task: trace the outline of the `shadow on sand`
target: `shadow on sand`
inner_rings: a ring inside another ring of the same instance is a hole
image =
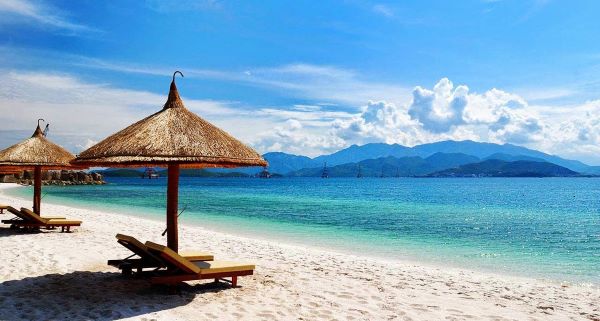
[[[64,274],[51,274],[9,281],[0,282],[0,320],[35,319],[51,320],[66,319],[83,320],[81,319],[111,320],[138,316],[144,314],[165,310],[188,304],[196,295],[209,292],[216,292],[231,288],[227,283],[206,283],[194,285],[182,285],[178,294],[174,294],[166,288],[150,286],[149,281],[138,279],[125,279],[118,273],[96,272],[75,272]]]
[[[48,232],[54,232],[54,230],[46,230],[42,231],[42,230],[27,231],[23,229],[17,229],[11,228],[7,225],[0,227],[0,237],[4,237],[8,236],[19,235],[34,234]]]
[[[61,231],[61,227],[49,228],[30,229],[18,228],[12,228],[7,224],[2,224],[0,227],[0,237],[16,235],[38,234],[41,233],[56,233],[69,234],[76,233],[79,231],[72,229],[69,231]]]

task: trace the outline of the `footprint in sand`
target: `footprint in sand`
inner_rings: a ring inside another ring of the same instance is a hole
[[[272,313],[272,312],[268,311],[270,312],[262,312],[256,315],[262,318],[271,319],[275,319],[275,317]]]
[[[307,304],[311,306],[312,307],[316,307],[314,308],[319,307],[320,307],[320,304],[319,304],[315,302],[310,302]]]

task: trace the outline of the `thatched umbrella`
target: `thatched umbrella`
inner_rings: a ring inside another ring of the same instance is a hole
[[[43,119],[39,119],[36,129],[31,137],[21,142],[0,151],[0,169],[4,172],[13,172],[33,169],[34,173],[34,186],[33,211],[38,214],[41,214],[41,191],[42,179],[41,175],[42,169],[46,170],[59,169],[71,169],[75,167],[69,163],[76,157],[60,146],[53,143],[45,137],[39,125]]]
[[[256,152],[227,133],[186,109],[175,85],[175,75],[182,72],[177,71],[173,75],[168,98],[162,110],[143,119],[112,135],[81,153],[72,163],[78,165],[112,167],[148,167],[155,166],[168,168],[167,199],[167,244],[174,252],[178,250],[178,232],[177,225],[179,169],[184,168],[230,167],[253,166],[266,166],[267,162]]]

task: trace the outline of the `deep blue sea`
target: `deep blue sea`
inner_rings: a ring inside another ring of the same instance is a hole
[[[393,259],[406,259],[444,266],[452,266],[561,281],[600,284],[600,178],[489,178],[473,179],[367,178],[341,178],[335,179],[303,178],[260,179],[246,178],[180,178],[180,209],[186,208],[180,219],[181,224],[197,224],[215,230],[242,235],[330,249],[349,253]],[[144,180],[137,178],[109,178],[109,184],[102,186],[44,187],[45,196],[42,202],[52,202],[91,208],[110,209],[128,214],[164,220],[166,197],[166,179]],[[30,198],[31,188],[9,190],[13,195]]]

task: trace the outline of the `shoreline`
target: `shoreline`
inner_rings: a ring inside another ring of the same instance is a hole
[[[378,262],[382,264],[403,264],[415,266],[420,266],[431,269],[442,269],[454,271],[456,273],[465,272],[465,271],[498,278],[510,278],[516,281],[535,282],[543,282],[559,286],[575,286],[600,290],[600,283],[590,282],[585,281],[577,282],[566,280],[561,280],[545,277],[538,277],[530,275],[522,275],[511,273],[507,271],[493,271],[482,268],[472,267],[466,268],[452,262],[445,265],[408,256],[390,258],[386,258],[381,254],[360,254],[352,253],[348,250],[341,248],[335,248],[324,246],[307,245],[300,242],[294,242],[289,239],[281,238],[270,234],[269,236],[250,236],[248,232],[244,232],[236,233],[235,229],[227,230],[221,230],[220,227],[214,228],[215,226],[208,227],[194,220],[189,220],[184,223],[180,220],[179,227],[186,226],[199,229],[203,231],[218,234],[223,237],[232,238],[238,238],[245,241],[260,242],[266,244],[276,244],[282,247],[288,247],[294,249],[307,249],[311,251],[316,251],[324,254],[339,255],[350,257],[357,259],[364,259]],[[143,216],[136,212],[122,212],[98,209],[97,205],[83,206],[69,204],[67,199],[65,203],[59,202],[55,203],[51,202],[44,202],[44,205],[58,206],[113,215],[117,215],[164,225],[165,223],[163,218],[152,215]],[[2,191],[7,189],[28,187],[17,183],[2,183],[0,186],[0,201],[2,196],[18,199],[23,202],[28,202],[31,200],[17,196],[7,195]]]
[[[117,270],[106,265],[106,260],[129,256],[128,251],[117,243],[114,237],[115,233],[125,233],[144,241],[166,242],[160,235],[165,226],[161,221],[45,203],[45,213],[83,220],[83,225],[73,233],[43,232],[34,234],[14,232],[5,227],[0,228],[0,245],[3,263],[0,275],[0,319],[81,319],[150,318],[160,320],[187,319],[305,319],[318,320],[341,319],[404,319],[408,320],[457,319],[538,319],[551,320],[600,318],[600,289],[568,284],[558,284],[533,279],[492,274],[453,268],[431,267],[416,263],[385,261],[220,233],[187,224],[180,226],[180,243],[182,250],[193,249],[212,252],[216,258],[256,263],[255,275],[241,278],[237,289],[201,282],[192,282],[185,286],[181,295],[167,296],[141,280],[122,279]],[[13,206],[29,206],[29,201],[8,197],[0,191],[0,203],[9,203]]]

